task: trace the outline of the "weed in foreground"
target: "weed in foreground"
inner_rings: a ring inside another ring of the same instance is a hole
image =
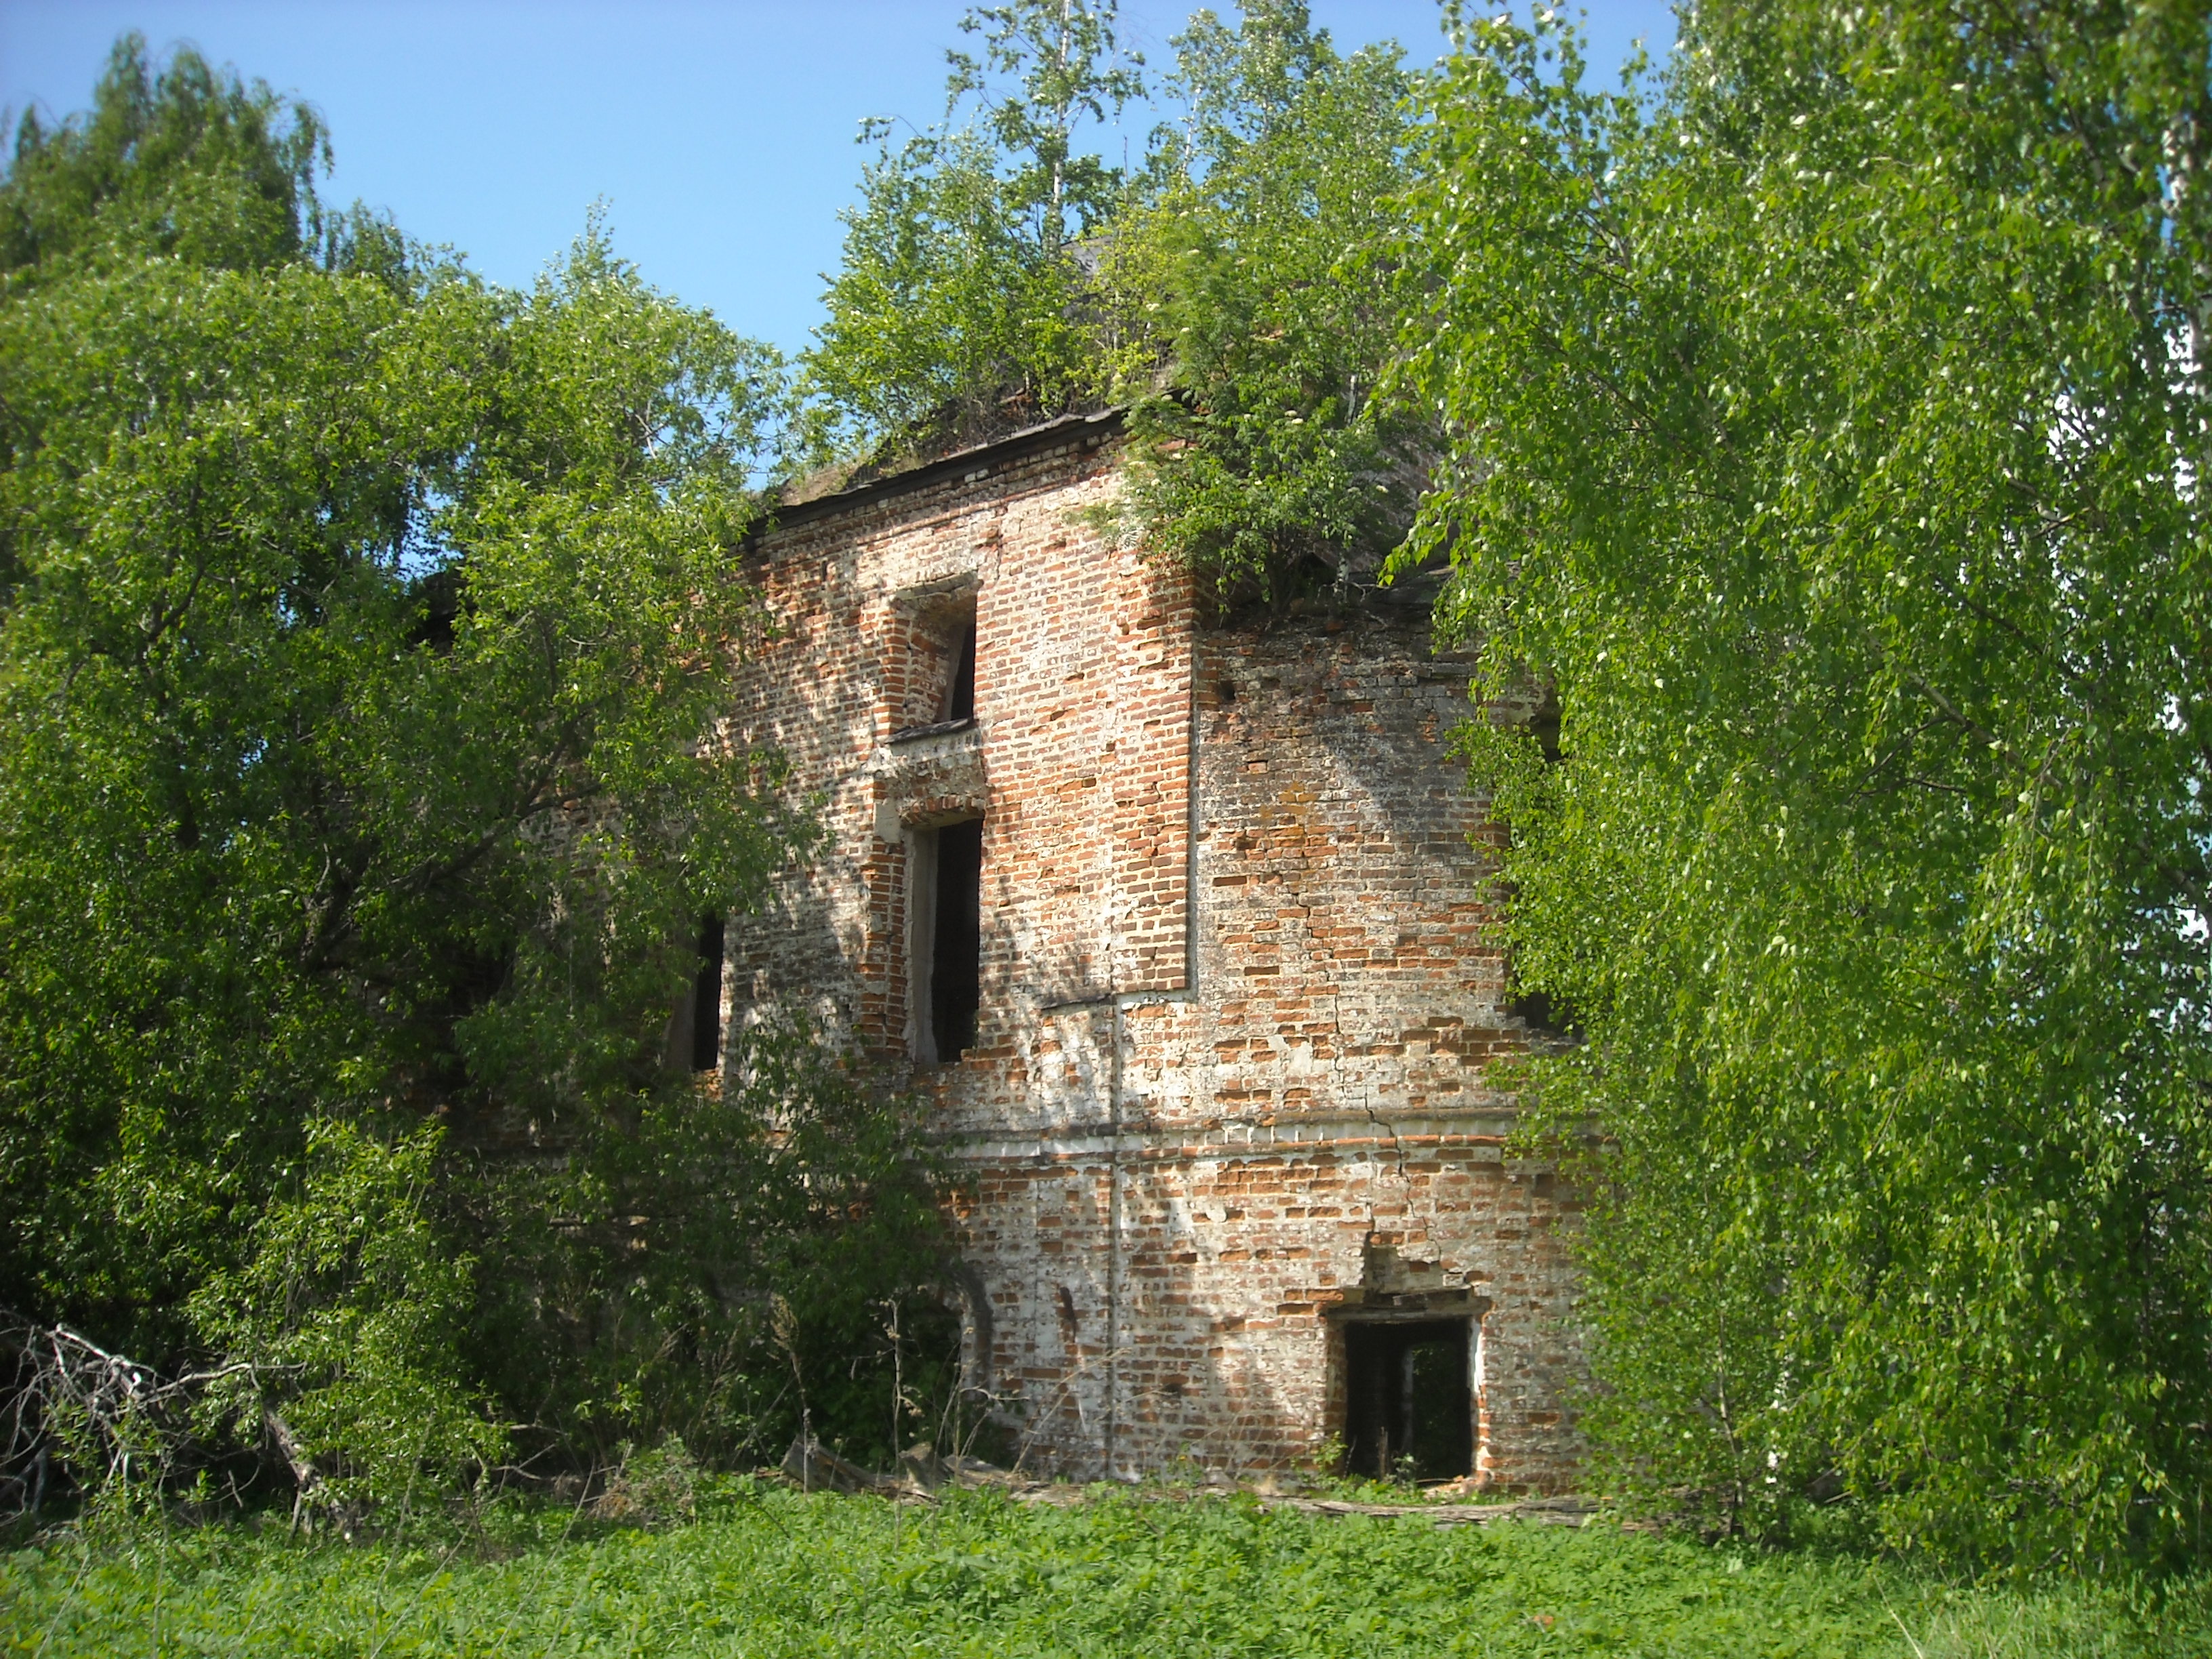
[[[2212,1581],[2191,1581],[2150,1612],[2089,1584],[2026,1592],[1961,1588],[1863,1560],[1756,1553],[1595,1527],[1577,1530],[1521,1524],[1443,1529],[1407,1520],[1333,1519],[1264,1509],[1249,1498],[1200,1497],[1173,1503],[1108,1495],[1073,1508],[1023,1507],[993,1494],[956,1493],[935,1510],[898,1509],[880,1501],[716,1481],[700,1496],[697,1522],[651,1532],[543,1511],[497,1516],[473,1534],[346,1547],[236,1524],[52,1536],[0,1558],[0,1654],[9,1656],[323,1653],[474,1656],[916,1655],[1495,1656],[1593,1653],[1708,1659],[1851,1659],[1891,1655],[1923,1659],[2167,1659],[2212,1650]]]

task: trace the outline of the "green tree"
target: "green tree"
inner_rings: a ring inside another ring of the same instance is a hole
[[[1413,392],[1448,421],[1453,454],[1407,557],[1450,550],[1446,624],[1482,648],[1488,692],[1555,691],[1563,760],[1499,722],[1472,731],[1475,778],[1507,826],[1515,976],[1573,1012],[1588,1041],[1528,1073],[1565,1153],[1589,1151],[1589,1267],[1601,1393],[1589,1419],[1619,1474],[1704,1492],[1762,1525],[1834,1485],[1872,1498],[1887,1536],[2031,1564],[2202,1553],[2212,1419],[2212,1026],[2204,923],[2212,912],[2212,590],[2199,480],[2206,457],[2207,24],[2201,7],[1735,0],[1686,13],[1683,45],[1656,84],[1593,92],[1563,27],[1460,21],[1458,50],[1437,76],[1407,245]]]
[[[981,57],[951,53],[953,100],[978,95],[985,106],[974,125],[920,135],[871,168],[807,374],[827,447],[868,441],[883,465],[1070,410],[1116,400],[1130,407],[1134,461],[1115,520],[1158,554],[1189,562],[1224,605],[1293,603],[1322,585],[1367,582],[1404,533],[1436,442],[1431,418],[1375,393],[1394,353],[1396,317],[1383,257],[1409,178],[1412,82],[1390,45],[1340,55],[1298,0],[1254,0],[1234,27],[1200,9],[1173,42],[1176,66],[1162,87],[1177,113],[1154,131],[1144,168],[1133,179],[1072,151],[1078,120],[1103,121],[1144,91],[1135,70],[1115,59],[1112,7],[1037,1],[969,13],[962,27],[984,37]]]
[[[170,1224],[192,1233],[254,1174],[228,1137],[275,1115],[298,1127],[313,1107],[583,1109],[651,1079],[658,1061],[641,1024],[672,1002],[696,912],[741,892],[786,842],[750,785],[749,759],[699,745],[714,713],[722,641],[742,636],[745,600],[722,576],[723,550],[745,516],[741,485],[759,362],[705,318],[668,305],[592,241],[530,295],[507,295],[454,277],[414,296],[295,264],[248,274],[160,260],[41,289],[0,313],[9,464],[0,482],[19,576],[0,628],[8,716],[0,734],[0,828],[9,962],[1,994],[18,1027],[0,1071],[13,1122],[49,1150],[8,1166],[80,1194],[56,1211],[27,1195],[10,1209],[22,1248],[10,1280],[81,1304],[100,1285],[156,1306]]]
[[[668,1014],[694,971],[700,914],[745,903],[811,834],[781,806],[775,760],[725,742],[729,662],[757,621],[729,557],[756,516],[749,481],[781,392],[775,357],[647,286],[593,228],[527,292],[501,291],[388,241],[370,270],[317,242],[313,118],[183,55],[156,75],[126,39],[88,116],[27,141],[0,194],[24,236],[0,307],[0,1303],[83,1325],[159,1364],[206,1349],[246,1360],[326,1475],[391,1487],[391,1422],[427,1400],[573,1426],[610,1350],[665,1344],[664,1325],[603,1318],[609,1277],[545,1316],[565,1331],[534,1376],[478,1338],[526,1267],[576,1226],[669,1251],[674,1276],[706,1223],[658,1218],[620,1170],[653,1123],[690,1122],[690,1176],[760,1222],[830,1226],[804,1192],[842,1192],[858,1213],[876,1176],[898,1187],[896,1115],[838,1094],[848,1134],[796,1142],[842,1164],[758,1156],[815,1105],[787,1088],[716,1116],[663,1055]],[[769,1284],[804,1254],[760,1244],[720,1289],[732,1305],[837,1297],[827,1278]],[[419,1419],[427,1466],[495,1443],[445,1413]],[[597,1427],[670,1415],[635,1389],[590,1421]],[[462,1159],[456,1146],[530,1148],[563,1174],[548,1181],[524,1158]],[[911,1273],[878,1228],[870,1286]]]
[[[843,258],[824,295],[828,315],[804,364],[816,415],[811,442],[818,453],[876,450],[883,460],[978,440],[1098,399],[1105,387],[1085,314],[1084,262],[1079,246],[1111,212],[1121,191],[1121,173],[1073,149],[1079,124],[1109,120],[1143,90],[1140,58],[1118,52],[1115,0],[1024,0],[965,13],[960,27],[981,36],[982,56],[951,52],[946,120],[894,149],[886,141],[864,177],[862,203],[847,214]],[[887,140],[888,123],[864,123],[861,142]],[[981,105],[965,125],[952,124],[969,98]]]
[[[1369,580],[1406,531],[1433,446],[1433,424],[1405,404],[1374,396],[1394,354],[1397,316],[1378,258],[1399,222],[1396,198],[1408,185],[1411,81],[1388,44],[1341,56],[1297,0],[1253,0],[1234,29],[1200,9],[1175,41],[1178,68],[1168,85],[1182,113],[1156,133],[1143,190],[1100,239],[1101,313],[1115,324],[1102,340],[1118,394],[1132,404],[1134,452],[1124,514],[1152,550],[1192,562],[1225,602],[1286,603],[1321,582]]]
[[[947,93],[954,101],[971,94],[985,101],[981,121],[1010,164],[1008,204],[1032,218],[1040,251],[1055,255],[1066,240],[1067,213],[1073,208],[1083,234],[1110,214],[1119,197],[1120,175],[1094,155],[1078,155],[1073,148],[1078,121],[1103,124],[1117,118],[1127,102],[1145,97],[1141,55],[1120,53],[1116,40],[1117,0],[1019,0],[1018,3],[973,9],[960,20],[963,32],[981,36],[982,57],[951,51]],[[993,76],[1018,76],[1018,88],[1008,88]]]
[[[358,208],[333,214],[320,203],[313,181],[331,159],[327,132],[313,106],[213,67],[191,49],[180,50],[158,69],[148,60],[143,37],[133,32],[118,40],[94,94],[94,108],[49,130],[30,109],[17,126],[13,158],[0,186],[0,274],[15,288],[92,264],[144,257],[173,257],[205,268],[255,269],[306,258],[352,269],[395,272],[402,255],[391,227]]]

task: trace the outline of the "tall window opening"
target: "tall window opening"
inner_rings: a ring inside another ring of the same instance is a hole
[[[976,590],[970,581],[955,588],[917,592],[905,598],[906,622],[895,635],[898,656],[887,663],[886,684],[893,699],[888,710],[891,742],[936,735],[969,725],[975,717],[979,648]]]
[[[1352,1473],[1384,1479],[1409,1467],[1416,1480],[1450,1480],[1472,1473],[1474,1445],[1474,1400],[1471,1384],[1473,1322],[1466,1318],[1348,1323],[1344,1327],[1347,1463]]]
[[[950,683],[942,719],[948,721],[974,719],[977,637],[977,623],[971,609],[958,635],[953,674]]]
[[[912,945],[909,967],[915,1057],[921,1064],[950,1063],[975,1045],[980,994],[981,819],[969,819],[916,835],[912,852]]]
[[[720,1066],[721,1045],[721,997],[725,947],[725,921],[720,911],[702,917],[698,945],[699,963],[692,994],[690,1067],[695,1072],[712,1072]]]

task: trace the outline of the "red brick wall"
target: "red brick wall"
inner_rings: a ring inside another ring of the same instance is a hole
[[[1466,708],[1464,666],[1432,659],[1417,614],[1200,630],[1183,573],[1112,544],[1082,515],[1113,492],[1113,442],[1074,438],[1048,452],[981,456],[975,466],[818,515],[768,538],[750,566],[785,635],[744,669],[735,708],[762,712],[746,735],[785,749],[800,788],[823,795],[825,856],[732,934],[732,1006],[799,1000],[881,1057],[888,1085],[921,1087],[963,1178],[951,1206],[962,1246],[991,1303],[991,1345],[970,1365],[1037,1468],[1128,1474],[1176,1464],[1255,1470],[1303,1460],[1341,1425],[1340,1319],[1393,1297],[1480,1314],[1481,1471],[1500,1485],[1554,1489],[1571,1482],[1576,1445],[1565,1395],[1579,1372],[1569,1248],[1574,1204],[1543,1172],[1504,1158],[1512,1104],[1486,1081],[1486,1065],[1521,1046],[1485,925],[1479,813],[1443,744]],[[977,810],[984,815],[983,977],[977,1048],[957,1066],[908,1068],[904,886],[910,832]],[[918,618],[972,590],[979,631],[975,728],[889,745],[947,669],[913,642]]]

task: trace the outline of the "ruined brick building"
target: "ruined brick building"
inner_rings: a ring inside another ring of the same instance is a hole
[[[1424,1476],[1472,1474],[1498,1486],[1556,1490],[1571,1480],[1575,1441],[1561,1397],[1577,1365],[1565,1237],[1571,1206],[1546,1175],[1504,1158],[1511,1109],[1486,1068],[1525,1041],[1485,926],[1479,812],[1444,745],[1466,710],[1467,666],[1433,655],[1423,606],[1222,629],[1201,625],[1187,571],[1113,544],[1081,515],[1116,489],[1115,421],[1071,419],[787,511],[748,558],[781,636],[747,666],[736,705],[823,802],[829,849],[763,914],[732,921],[720,976],[723,1019],[783,1000],[810,1007],[924,1098],[959,1179],[952,1202],[968,1299],[966,1368],[1034,1467],[1090,1478],[1194,1466],[1245,1473],[1309,1461],[1332,1434],[1369,1470],[1409,1457]]]

